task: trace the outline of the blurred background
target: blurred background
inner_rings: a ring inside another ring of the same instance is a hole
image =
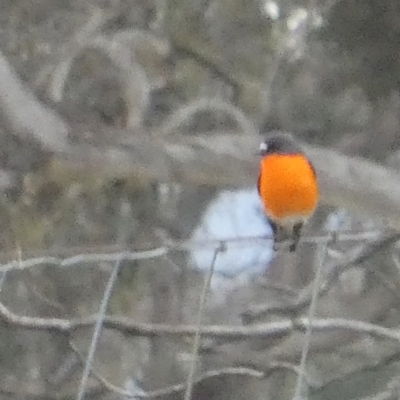
[[[304,241],[296,257],[272,252],[270,227],[265,219],[255,190],[257,158],[244,186],[226,184],[219,170],[203,169],[206,162],[187,178],[183,145],[193,138],[205,143],[220,136],[257,141],[270,130],[289,131],[303,142],[327,148],[350,157],[358,156],[395,171],[399,164],[400,48],[400,3],[394,0],[100,0],[0,0],[0,48],[2,60],[16,73],[15,78],[37,107],[44,107],[69,125],[69,140],[76,148],[95,149],[104,160],[100,167],[81,155],[76,163],[74,151],[63,157],[20,126],[34,124],[40,118],[4,84],[13,82],[0,64],[0,243],[2,261],[52,255],[61,257],[102,253],[122,249],[141,250],[190,240],[198,245],[175,247],[164,257],[132,262],[122,261],[106,314],[128,317],[140,322],[174,325],[194,323],[202,287],[218,239],[251,238],[231,245],[217,258],[203,324],[240,326],[285,320],[306,314],[308,304],[293,311],[296,296],[311,284],[324,247],[320,241]],[[318,301],[317,318],[342,318],[378,324],[397,330],[399,325],[400,264],[397,246],[385,246],[353,264],[346,265],[347,255],[379,236],[386,226],[381,218],[339,208],[335,203],[321,205],[305,232],[323,238],[335,231],[338,240],[330,244],[323,266],[325,275],[342,263],[341,274]],[[75,399],[83,369],[82,358],[88,352],[92,328],[79,328],[67,335],[51,330],[40,331],[11,322],[0,311],[0,399]],[[332,329],[313,334],[303,398],[316,399],[397,398],[395,381],[400,372],[399,343],[352,332]],[[107,381],[139,398],[148,395],[164,399],[182,399],[182,390],[151,394],[155,391],[185,381],[191,356],[192,337],[140,335],[104,328],[96,353],[85,398],[123,398]],[[298,331],[277,337],[230,340],[206,338],[201,343],[197,374],[233,367],[246,367],[262,372],[262,376],[224,374],[204,379],[194,386],[193,399],[292,399],[304,336]],[[80,263],[62,269],[45,262],[31,269],[4,272],[1,283],[1,302],[18,316],[72,319],[96,314],[114,262]],[[147,142],[163,147],[161,139],[175,143],[170,149],[183,164],[163,177],[153,171],[169,170],[163,153],[147,154]],[[127,154],[135,167],[114,170],[116,163],[109,165],[111,147]],[[354,232],[353,240],[339,240],[343,232]],[[220,153],[231,154],[226,145]],[[192,153],[202,151],[193,145]]]

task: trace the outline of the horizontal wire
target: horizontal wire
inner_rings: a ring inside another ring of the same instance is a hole
[[[268,240],[272,240],[272,235],[265,235],[261,236],[235,237],[230,238],[178,241],[165,241],[164,245],[148,250],[135,250],[131,251],[123,249],[118,250],[118,246],[109,246],[109,250],[113,249],[114,251],[98,253],[86,253],[78,254],[68,257],[47,256],[14,260],[8,262],[0,265],[0,273],[12,270],[25,270],[40,265],[51,265],[61,267],[68,267],[84,263],[84,264],[107,262],[112,262],[118,259],[126,261],[134,261],[161,257],[166,255],[171,251],[177,251],[207,249],[214,249],[224,243],[226,250],[233,247],[254,245],[262,243]],[[335,238],[335,242],[358,241],[366,241],[374,239],[380,236],[384,232],[380,231],[370,231],[368,232],[347,232],[339,233]],[[333,235],[329,233],[325,235],[315,236],[303,236],[301,240],[305,243],[320,243]],[[286,243],[281,241],[280,246]],[[99,246],[98,250],[105,248]]]
[[[267,240],[272,240],[274,235],[262,235],[260,236],[253,236],[233,237],[197,240],[196,241],[190,240],[180,242],[178,241],[173,241],[167,242],[167,246],[171,249],[176,250],[187,250],[205,247],[209,247],[213,248],[218,246],[222,243],[233,245],[231,244],[258,244]],[[376,238],[384,232],[376,230],[378,231],[358,232],[338,233],[334,240],[335,242],[362,241],[371,240]],[[329,232],[324,235],[302,236],[301,241],[305,243],[324,243],[328,238],[332,238],[332,232]],[[283,241],[279,243],[284,244],[288,241]]]
[[[157,258],[167,254],[169,249],[166,247],[161,247],[151,250],[135,252],[125,251],[121,252],[98,254],[81,254],[66,258],[52,257],[41,257],[24,260],[20,260],[12,261],[8,263],[0,265],[0,272],[4,272],[12,270],[24,270],[39,265],[52,265],[62,267],[67,267],[83,263],[112,262],[119,259],[126,261],[132,261],[153,258]]]

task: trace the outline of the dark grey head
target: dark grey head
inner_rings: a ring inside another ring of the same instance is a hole
[[[296,142],[290,134],[278,133],[280,134],[273,134],[266,136],[262,143],[260,145],[259,154],[263,156],[274,153],[283,154],[295,154],[302,153],[302,149]]]

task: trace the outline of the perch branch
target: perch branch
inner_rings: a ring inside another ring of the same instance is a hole
[[[315,319],[310,323],[308,318],[303,317],[292,320],[288,319],[276,322],[245,326],[205,325],[202,329],[202,336],[232,341],[253,338],[265,339],[287,335],[296,330],[305,331],[311,324],[311,329],[316,332],[348,331],[383,339],[388,339],[400,342],[400,334],[397,330],[383,327],[365,322],[339,318]],[[58,332],[64,334],[69,334],[77,329],[91,327],[96,323],[98,316],[94,315],[83,318],[74,319],[47,318],[23,316],[18,315],[9,310],[4,304],[0,303],[0,319],[7,325],[17,328],[29,330]],[[130,335],[146,337],[174,336],[179,337],[194,336],[197,330],[196,326],[188,325],[177,325],[173,326],[161,324],[145,323],[137,322],[129,318],[121,317],[105,316],[104,321],[104,327],[117,330]]]

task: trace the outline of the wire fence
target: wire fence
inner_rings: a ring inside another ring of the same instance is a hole
[[[283,313],[283,318],[273,321],[252,323],[243,326],[205,323],[206,302],[215,264],[219,255],[236,246],[244,246],[272,240],[270,236],[254,237],[241,237],[195,241],[165,241],[159,246],[142,250],[129,250],[127,245],[121,244],[109,247],[107,252],[95,253],[93,248],[88,252],[66,257],[47,256],[13,260],[0,264],[0,290],[4,287],[9,276],[15,271],[26,271],[46,265],[55,268],[81,267],[87,265],[110,263],[112,267],[97,315],[78,318],[67,319],[36,317],[16,314],[8,307],[0,302],[0,318],[9,325],[29,330],[50,331],[70,334],[83,327],[93,327],[92,339],[87,356],[79,355],[81,361],[85,360],[76,400],[82,400],[91,389],[89,378],[93,375],[102,387],[122,397],[152,398],[179,393],[187,400],[193,399],[193,391],[197,383],[225,376],[242,376],[264,378],[273,370],[289,370],[297,376],[297,382],[294,399],[307,398],[307,388],[319,386],[310,378],[307,368],[309,353],[313,354],[312,342],[314,333],[339,331],[391,341],[400,342],[400,336],[396,328],[386,327],[353,318],[318,316],[318,299],[326,295],[345,272],[382,252],[388,249],[400,239],[400,233],[376,230],[365,232],[350,232],[331,233],[302,237],[302,244],[318,244],[320,257],[316,264],[316,275],[309,285],[296,293],[296,298],[279,306],[267,304],[254,307],[250,304],[242,315],[255,320],[264,314]],[[106,315],[110,299],[121,265],[122,261],[140,261],[162,259],[172,253],[204,248],[212,250],[214,254],[197,303],[198,309],[194,325],[170,325],[163,323],[143,323],[129,318]],[[110,382],[95,370],[93,362],[101,333],[104,328],[114,329],[134,336],[153,337],[175,336],[180,337],[194,336],[186,382],[170,386],[159,390],[142,392],[138,390],[134,393]],[[198,366],[201,361],[201,337],[225,341],[275,338],[296,333],[301,333],[300,347],[301,351],[300,363],[282,361],[271,362],[261,368],[248,368],[244,365],[196,373]],[[330,245],[347,242],[351,245],[350,250],[328,262]],[[284,253],[286,244],[282,243],[277,251]],[[323,271],[329,262],[329,270]],[[71,343],[71,348],[78,352]],[[394,255],[393,250],[387,251]]]
[[[232,248],[246,246],[273,240],[272,236],[239,237],[192,241],[167,241],[160,246],[144,250],[124,250],[118,245],[99,247],[91,247],[89,252],[66,257],[44,256],[25,259],[18,258],[2,264],[0,264],[0,272],[6,272],[12,270],[23,270],[33,268],[42,265],[50,265],[56,267],[64,268],[79,265],[107,262],[114,262],[119,260],[128,261],[135,261],[161,257],[172,251],[183,251],[199,249],[215,249],[223,243],[226,251]],[[375,230],[377,231],[359,232],[342,232],[334,237],[333,241],[340,242],[362,242],[372,240],[382,236],[383,230]],[[303,243],[311,243],[316,244],[323,243],[332,238],[332,234],[328,233],[324,235],[312,236],[305,236],[301,239]],[[70,248],[66,251],[71,252],[83,251],[82,248]],[[93,253],[97,250],[102,250],[107,247],[110,251],[105,253]],[[282,242],[281,247],[286,247],[288,243]],[[62,253],[63,249],[56,250]],[[25,252],[29,253],[29,249]]]

